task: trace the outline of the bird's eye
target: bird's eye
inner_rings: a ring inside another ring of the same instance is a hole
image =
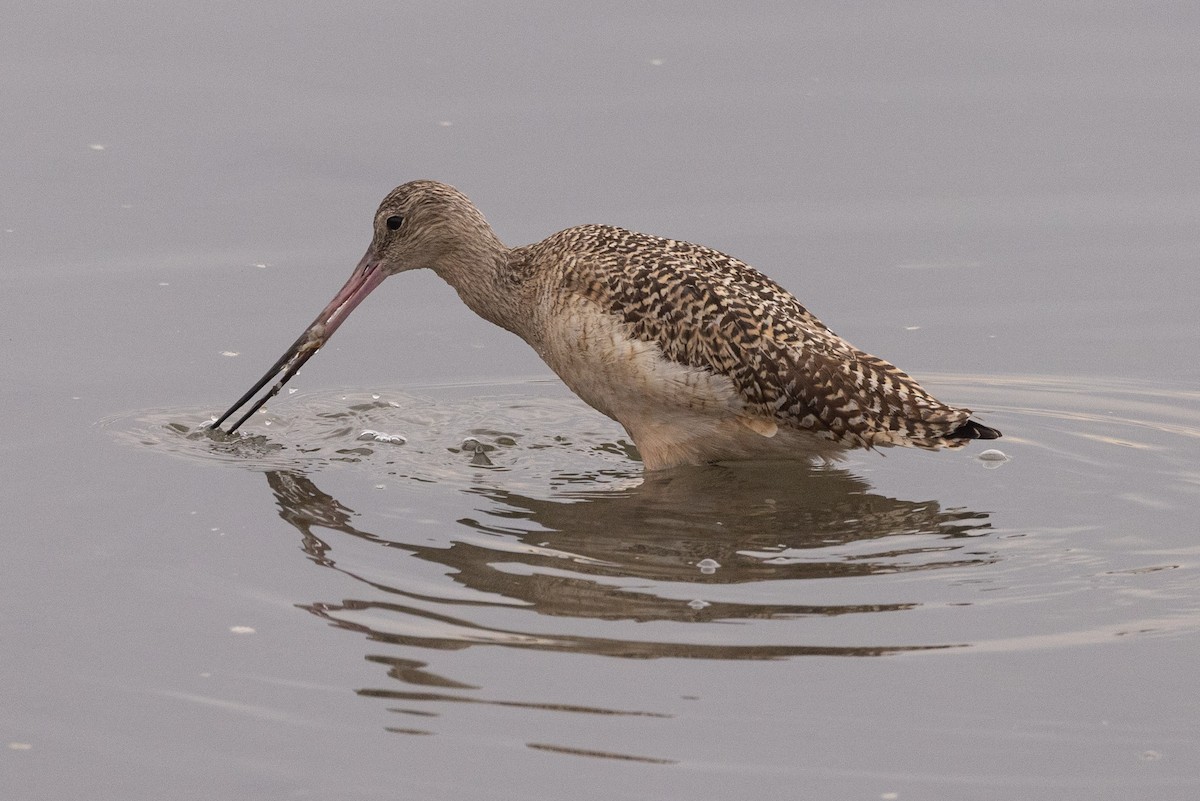
[[[385,222],[386,226],[389,230],[397,230],[401,225],[403,221],[403,217],[398,215],[388,216]]]

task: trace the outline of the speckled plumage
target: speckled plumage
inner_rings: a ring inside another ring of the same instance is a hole
[[[747,442],[734,455],[783,456],[773,444],[761,441],[782,434],[780,445],[801,455],[830,455],[840,448],[902,445],[929,448],[961,446],[971,435],[992,431],[968,422],[971,411],[942,404],[896,366],[857,349],[835,334],[782,287],[744,262],[707,247],[601,225],[586,225],[563,230],[537,244],[512,251],[518,273],[534,276],[550,316],[579,314],[579,297],[594,305],[591,313],[610,315],[629,339],[651,344],[660,357],[699,372],[727,378],[734,392],[729,401],[702,413],[727,417]],[[697,401],[685,390],[677,390],[672,401],[681,408]],[[812,441],[805,443],[788,433],[805,432]],[[623,415],[601,408],[624,424]],[[686,439],[688,426],[675,435]],[[701,438],[721,439],[706,431]]]
[[[901,445],[928,448],[958,447],[970,439],[992,439],[1000,433],[970,420],[971,411],[942,404],[894,365],[858,350],[835,334],[779,285],[742,261],[707,247],[601,225],[584,225],[560,231],[535,244],[511,249],[502,244],[475,206],[456,189],[433,181],[415,181],[395,189],[378,208],[372,244],[355,275],[377,269],[385,275],[428,266],[446,280],[475,313],[523,337],[581,399],[623,424],[638,447],[648,469],[735,458],[834,456],[845,448]],[[337,326],[345,315],[335,301],[313,325],[310,346],[324,344],[326,322]]]

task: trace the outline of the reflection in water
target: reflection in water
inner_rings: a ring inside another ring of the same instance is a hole
[[[903,611],[915,603],[796,604],[783,602],[699,601],[707,588],[725,585],[768,585],[791,597],[795,580],[867,576],[988,563],[972,540],[990,530],[984,514],[940,509],[938,503],[902,501],[870,493],[865,482],[843,470],[763,463],[690,469],[649,476],[642,484],[617,491],[565,492],[558,499],[535,498],[492,487],[468,490],[487,502],[478,519],[459,520],[469,531],[445,548],[363,531],[351,522],[355,513],[297,471],[266,472],[282,517],[302,534],[304,549],[315,562],[363,582],[364,599],[311,603],[302,607],[340,627],[364,633],[372,641],[429,649],[461,649],[482,644],[632,658],[766,659],[800,655],[872,656],[955,645],[851,645],[715,642],[688,637],[688,629],[671,629],[671,639],[619,639],[573,633],[534,631],[546,620],[528,617],[528,611],[558,619],[649,621],[680,624]],[[337,564],[334,541],[318,529],[344,534],[450,568],[446,576],[462,586],[440,598],[359,576]],[[486,700],[460,691],[478,689],[428,671],[424,662],[388,655],[368,656],[405,686],[360,692],[405,702],[448,701],[566,709],[557,705]],[[497,610],[521,621],[523,630],[479,622]],[[599,714],[648,714],[640,712],[570,707],[569,711]]]
[[[199,463],[215,462],[266,474],[282,517],[296,527],[312,560],[349,578],[345,601],[304,603],[303,609],[379,644],[366,658],[390,678],[359,693],[385,699],[404,722],[388,730],[418,735],[453,703],[551,710],[598,716],[661,716],[662,711],[548,703],[553,697],[514,697],[444,675],[472,662],[449,654],[487,645],[506,647],[497,662],[559,677],[579,664],[553,654],[654,658],[769,659],[800,655],[871,656],[968,644],[976,652],[1068,647],[1149,636],[1193,635],[1199,626],[1189,565],[1197,552],[1189,534],[1200,483],[1195,466],[1200,423],[1196,391],[1095,378],[1009,377],[997,379],[943,377],[937,381],[998,418],[1015,463],[975,484],[1007,510],[1003,538],[983,514],[885,497],[847,470],[774,464],[718,466],[643,477],[614,430],[574,400],[538,396],[544,385],[525,382],[512,397],[470,385],[438,389],[436,401],[384,390],[382,396],[312,395],[289,398],[289,416],[264,415],[257,435],[222,441],[178,421],[204,421],[204,410],[161,410],[104,421],[121,438]],[[326,472],[355,477],[352,483],[420,486],[418,507],[439,521],[459,516],[458,525],[432,528],[414,514],[378,508],[380,494],[357,514],[312,483]],[[604,758],[632,757],[535,739],[526,747]],[[404,446],[358,440],[365,429],[405,434]]]
[[[643,484],[623,492],[579,492],[545,500],[496,489],[470,489],[494,502],[493,521],[463,521],[480,531],[528,540],[546,540],[558,549],[587,558],[576,570],[601,575],[612,571],[606,565],[620,565],[620,575],[667,580],[695,580],[697,562],[710,558],[723,567],[705,578],[705,583],[741,583],[750,581],[868,575],[972,563],[979,559],[942,558],[958,549],[953,539],[982,534],[986,514],[942,511],[936,502],[913,503],[871,494],[865,481],[838,468],[764,462],[711,466],[667,474],[648,474]],[[934,535],[934,542],[893,542],[878,549],[845,546],[902,535]],[[866,610],[829,607],[788,610],[825,614]],[[653,620],[661,615],[647,610],[621,616]],[[573,616],[586,610],[568,610]]]

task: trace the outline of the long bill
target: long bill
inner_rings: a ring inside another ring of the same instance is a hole
[[[310,325],[269,370],[234,404],[211,425],[210,429],[217,429],[240,408],[248,402],[277,375],[279,380],[230,426],[227,433],[233,433],[284,386],[325,343],[351,312],[386,276],[382,261],[370,249],[363,257],[346,283]]]

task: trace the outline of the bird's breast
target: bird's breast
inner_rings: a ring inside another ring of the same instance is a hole
[[[744,405],[729,377],[668,360],[657,343],[636,338],[622,319],[584,298],[577,296],[542,318],[540,341],[532,343],[544,360],[576,394],[593,407],[623,424],[632,431],[642,419],[681,415],[726,415],[739,413]]]

